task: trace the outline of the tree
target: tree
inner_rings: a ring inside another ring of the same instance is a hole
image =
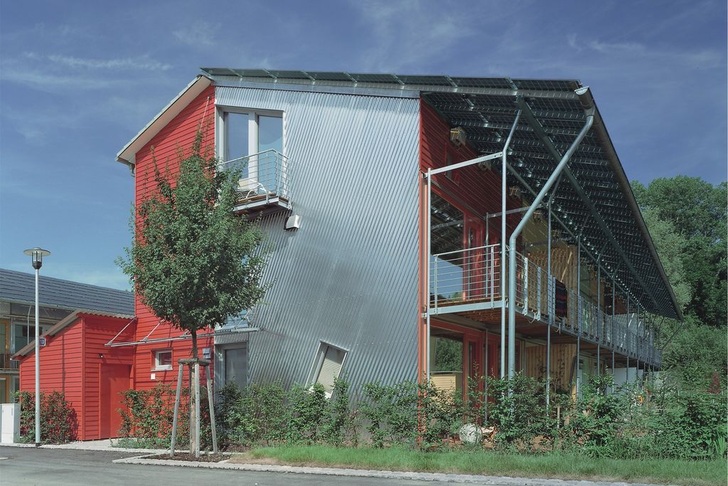
[[[653,212],[658,220],[671,223],[677,233],[685,239],[685,249],[681,258],[685,279],[690,287],[691,296],[685,307],[686,314],[693,316],[704,324],[724,328],[728,322],[726,294],[726,242],[727,216],[726,205],[728,192],[725,181],[716,187],[698,178],[679,176],[669,179],[662,178],[654,180],[646,187],[638,182],[633,183],[634,194],[643,212]],[[655,241],[659,251],[660,242]]]
[[[726,183],[714,186],[698,178],[679,176],[671,179],[655,179],[647,188],[636,181],[633,186],[635,195],[677,300],[684,312],[685,322],[666,320],[662,324],[663,368],[669,378],[683,389],[706,390],[713,376],[719,376],[724,386],[728,367],[728,354],[725,337],[726,313]]]
[[[155,163],[155,190],[140,204],[132,221],[134,236],[131,248],[126,248],[127,258],[119,260],[120,266],[131,279],[137,296],[159,318],[182,330],[189,331],[192,343],[192,359],[198,360],[197,333],[202,329],[224,324],[229,318],[255,305],[263,296],[265,289],[260,282],[265,260],[261,247],[263,235],[257,225],[235,215],[233,211],[236,201],[235,187],[240,177],[239,173],[217,170],[217,159],[201,155],[201,135],[197,135],[189,157],[180,161],[178,177],[171,177],[169,166],[163,175]]]
[[[227,319],[256,304],[265,292],[260,280],[265,260],[260,249],[263,234],[258,227],[233,213],[236,200],[235,188],[239,175],[231,172],[216,171],[216,158],[204,158],[200,153],[200,139],[194,144],[191,156],[181,161],[179,174],[175,182],[155,169],[156,190],[138,207],[134,223],[135,237],[125,260],[121,260],[122,270],[130,276],[139,299],[158,317],[180,329],[190,332],[192,339],[192,358],[198,358],[197,332],[205,327],[225,324]]]

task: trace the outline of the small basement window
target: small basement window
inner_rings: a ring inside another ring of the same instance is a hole
[[[154,352],[154,370],[170,370],[173,368],[172,363],[172,350],[168,349],[163,350],[158,350]]]
[[[334,388],[334,382],[339,376],[346,355],[346,351],[325,343],[321,343],[315,365],[315,383],[321,384],[326,392],[327,396],[330,396]]]

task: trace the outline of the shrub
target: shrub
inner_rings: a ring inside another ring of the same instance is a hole
[[[417,429],[418,425],[417,406],[418,385],[407,381],[396,385],[384,385],[373,383],[364,385],[364,399],[360,405],[360,410],[366,422],[366,428],[369,433],[372,444],[379,448],[396,443],[401,444],[414,445],[417,440]]]
[[[54,444],[65,443],[77,440],[78,428],[78,421],[76,411],[66,399],[63,393],[54,391],[49,394],[41,393],[40,400],[40,420],[41,428],[40,432],[41,442]],[[33,393],[21,391],[17,394],[21,406],[20,431],[21,438],[25,442],[33,442],[35,438],[35,397]]]
[[[122,392],[123,408],[118,409],[123,421],[119,433],[122,438],[133,439],[139,444],[145,446],[170,446],[171,440],[176,390],[166,384],[158,384],[154,388],[146,390],[129,390]],[[176,444],[183,446],[189,444],[189,410],[190,392],[189,388],[182,388],[181,393],[177,427]],[[211,433],[208,400],[206,390],[202,389],[200,395],[200,419],[201,423],[200,438],[201,448],[211,448]]]
[[[555,421],[550,418],[546,405],[545,392],[545,383],[521,374],[516,374],[513,379],[503,378],[504,379],[487,378],[489,392],[492,402],[488,404],[489,418],[489,425],[495,426],[497,431],[495,438],[497,447],[510,448],[515,447],[522,450],[532,450],[534,445],[534,439],[538,436],[552,441],[555,430]]]
[[[285,440],[289,417],[289,411],[287,407],[287,393],[279,382],[270,384],[254,384],[242,389],[233,384],[227,384],[219,393],[218,407],[216,416],[220,425],[222,443],[224,446],[262,444],[268,445]]]
[[[612,377],[608,375],[599,375],[591,378],[582,389],[582,395],[575,403],[568,417],[568,424],[566,428],[567,439],[571,439],[571,445],[577,447],[582,452],[595,457],[604,456],[613,457],[618,428],[624,412],[624,395],[606,392],[614,386]]]
[[[356,429],[355,416],[350,409],[349,396],[349,386],[348,382],[337,378],[334,382],[334,387],[331,398],[326,405],[323,421],[321,435],[324,442],[337,447],[343,445],[347,438],[354,443],[358,443],[358,439]]]

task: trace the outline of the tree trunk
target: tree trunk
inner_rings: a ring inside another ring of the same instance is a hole
[[[189,405],[190,417],[189,424],[190,452],[199,457],[199,438],[197,432],[199,429],[199,423],[200,418],[197,412],[197,403],[199,403],[199,391],[198,380],[195,372],[197,367],[196,362],[198,358],[197,339],[196,329],[191,331],[192,345],[192,357],[194,361],[189,367],[190,384]]]

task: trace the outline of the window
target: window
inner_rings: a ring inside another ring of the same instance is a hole
[[[315,365],[315,382],[322,385],[329,397],[333,391],[335,379],[339,377],[344,360],[347,352],[326,343],[321,343]]]
[[[218,120],[220,137],[218,141],[218,154],[230,169],[241,170],[241,190],[258,194],[271,191],[280,184],[276,176],[286,170],[281,166],[283,162],[283,133],[282,114],[275,112],[265,112],[242,109],[238,110],[221,110]]]
[[[158,350],[154,352],[154,370],[170,370],[173,368],[172,363],[172,350],[167,349],[165,350]]]

